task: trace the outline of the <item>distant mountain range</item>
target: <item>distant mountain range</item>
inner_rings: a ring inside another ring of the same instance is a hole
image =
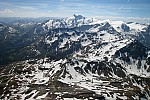
[[[36,22],[43,22],[44,20],[53,19],[59,19],[56,17],[41,17],[37,18],[27,17],[23,18],[19,17],[0,17],[0,22],[4,23],[3,22],[6,24],[17,23],[18,22],[19,23],[23,23]]]
[[[35,99],[42,100],[40,99],[49,100],[70,100],[83,99],[96,100],[94,99],[103,100],[128,100],[137,99],[146,100],[150,99],[150,39],[150,24],[142,24],[134,22],[115,21],[107,20],[101,20],[96,17],[85,17],[81,15],[74,15],[71,17],[60,19],[48,19],[41,21],[33,21],[25,20],[22,22],[15,21],[10,23],[0,22],[0,66],[0,91],[1,99]]]

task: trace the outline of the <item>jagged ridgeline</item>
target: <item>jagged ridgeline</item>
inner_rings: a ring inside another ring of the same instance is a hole
[[[115,21],[107,20],[102,20],[97,17],[84,17],[80,15],[75,15],[71,17],[60,19],[52,19],[41,22],[33,21],[22,22],[0,23],[0,93],[0,99],[19,99],[26,100],[24,99],[53,100],[72,100],[76,99],[105,100],[119,99],[123,100],[142,99],[150,100],[150,39],[150,24],[142,24],[134,22]]]

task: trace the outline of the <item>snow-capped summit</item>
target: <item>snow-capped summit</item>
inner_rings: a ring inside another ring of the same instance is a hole
[[[84,19],[86,18],[81,15],[75,15],[75,14],[71,17],[67,17],[69,18],[64,19],[65,21],[69,28],[70,27],[77,27],[83,25],[84,25]]]
[[[74,14],[73,16],[75,20],[78,20],[85,19],[85,17],[81,15],[78,15]],[[71,17],[70,16],[70,18],[71,18]]]
[[[68,17],[63,19],[55,20],[57,19],[51,20],[50,20],[43,25],[44,27],[48,27],[48,29],[63,28],[68,28],[79,27],[85,25],[93,25],[97,24],[108,23],[118,32],[128,32],[133,33],[135,30],[135,32],[139,32],[143,30],[143,28],[147,27],[147,25],[145,25],[137,23],[131,23],[120,21],[103,20],[101,20],[101,19],[97,17],[98,18],[85,17],[81,15],[75,15],[75,13],[72,17]]]
[[[83,25],[84,25],[84,19],[86,18],[81,15],[75,15],[75,14],[71,17],[70,17],[62,19],[52,19],[46,22],[43,26],[48,28],[48,29],[63,28],[70,28],[77,27]]]

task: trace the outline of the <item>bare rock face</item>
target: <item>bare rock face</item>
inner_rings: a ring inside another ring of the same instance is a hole
[[[121,28],[122,28],[124,32],[129,32],[130,31],[130,27],[123,23],[121,26]]]

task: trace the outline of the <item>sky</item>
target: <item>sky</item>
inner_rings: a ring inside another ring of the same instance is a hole
[[[80,14],[84,16],[96,16],[109,17],[113,17],[118,18],[116,17],[129,18],[136,18],[149,19],[150,21],[150,0],[0,0],[0,17],[64,17],[71,16],[74,14]]]

